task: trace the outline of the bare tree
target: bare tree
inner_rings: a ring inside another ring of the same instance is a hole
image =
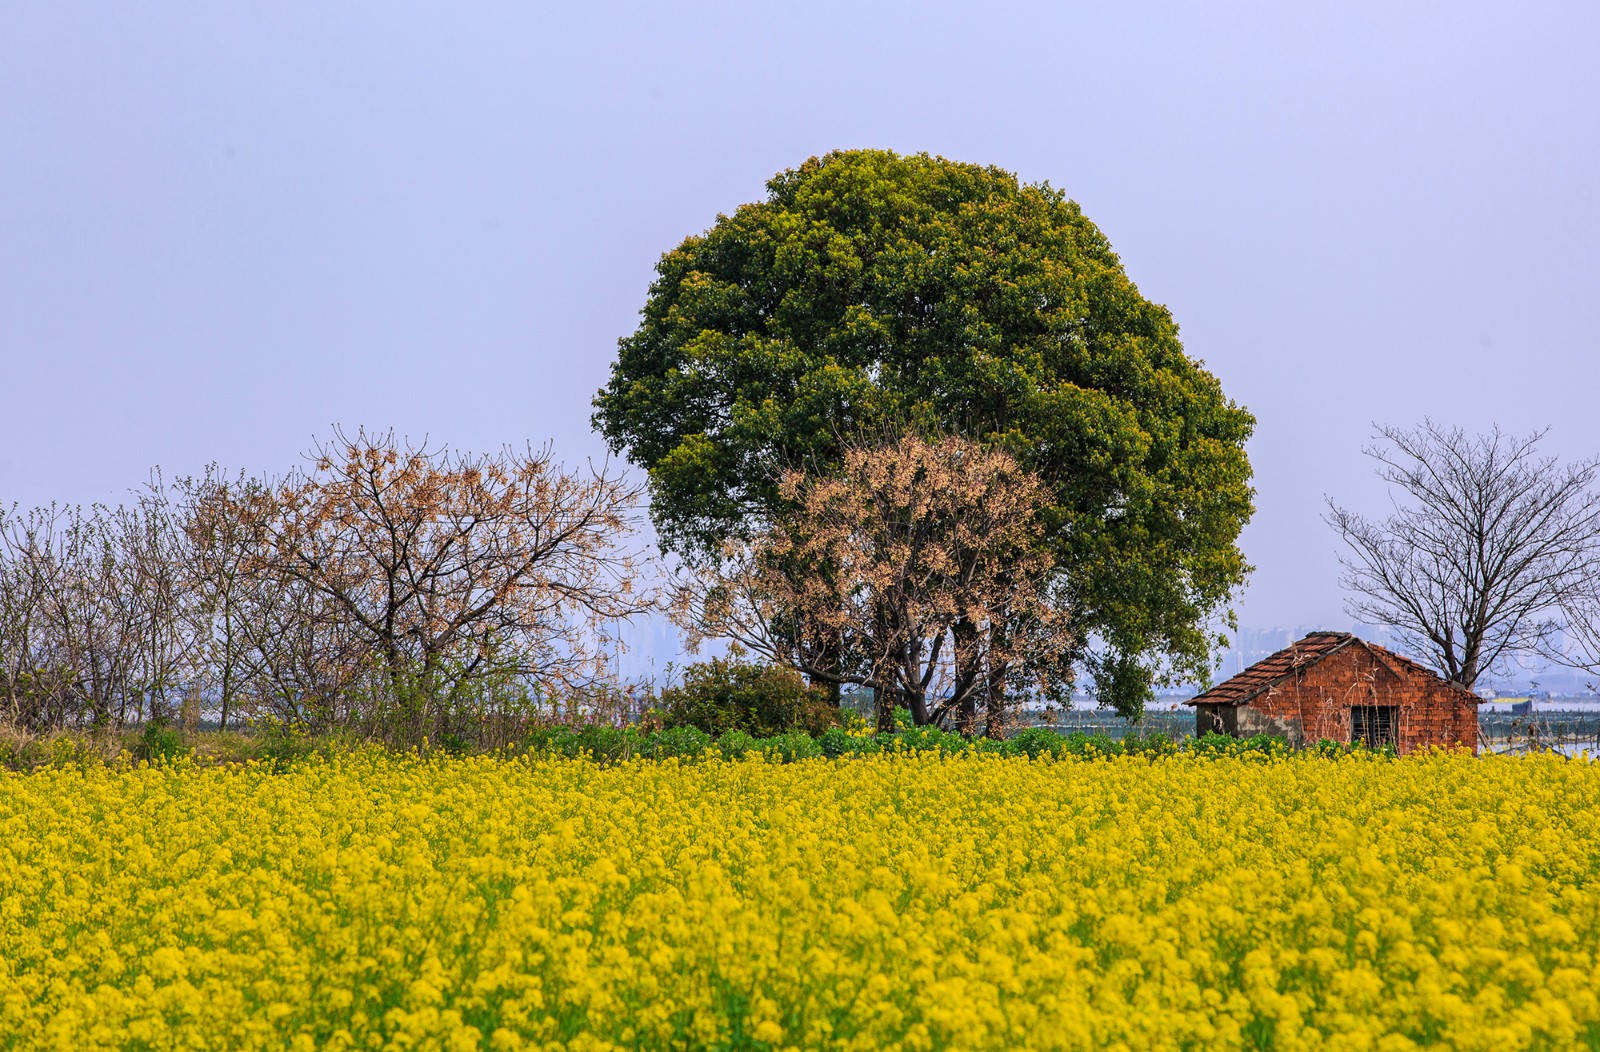
[[[118,612],[124,629],[123,658],[129,665],[131,694],[144,700],[143,718],[166,718],[174,714],[193,670],[192,640],[184,610],[193,598],[182,578],[182,542],[167,488],[157,470],[143,489],[134,493],[132,502],[112,509],[98,509],[107,530],[107,570],[110,575],[103,598]]]
[[[1555,662],[1600,678],[1600,568],[1596,568],[1587,573],[1578,575],[1564,596],[1561,607],[1563,619],[1561,646],[1550,650],[1549,655]],[[1593,691],[1600,693],[1600,683],[1592,682],[1587,685]]]
[[[1566,621],[1563,642],[1558,658],[1562,663],[1591,675],[1600,676],[1600,580],[1590,577],[1576,584],[1562,605]],[[1600,693],[1600,684],[1590,683],[1589,688]]]
[[[1537,450],[1546,429],[1518,438],[1496,429],[1477,437],[1427,421],[1416,429],[1380,428],[1377,434],[1389,444],[1368,449],[1395,499],[1394,513],[1377,522],[1329,502],[1328,520],[1350,547],[1341,584],[1355,595],[1346,606],[1351,615],[1365,622],[1390,626],[1408,649],[1430,661],[1451,680],[1471,690],[1479,676],[1508,658],[1550,652],[1561,628],[1560,608],[1577,583],[1591,576],[1600,562],[1600,497],[1592,490],[1600,465],[1591,459],[1564,466]]]
[[[166,715],[184,677],[187,643],[180,610],[185,598],[175,571],[175,542],[169,510],[158,480],[126,507],[48,507],[8,516],[0,533],[0,647],[6,715],[11,723],[31,730],[76,723],[104,727]]]
[[[566,471],[541,450],[473,457],[395,443],[393,436],[337,432],[315,451],[312,468],[273,482],[208,471],[168,487],[157,474],[122,507],[53,507],[0,514],[0,721],[30,731],[73,725],[108,728],[182,713],[192,726],[205,706],[220,712],[223,727],[238,715],[269,715],[319,729],[345,727],[405,741],[440,732],[494,710],[510,714],[528,698],[581,689],[602,675],[620,623],[655,604],[635,589],[633,557],[626,544],[638,493],[605,470]]]
[[[44,595],[30,554],[35,513],[19,515],[16,507],[0,510],[0,687],[5,705],[3,716],[6,726],[33,729],[50,718],[43,710],[51,690],[38,681],[46,638]]]
[[[267,652],[281,650],[288,638],[284,626],[268,616],[274,606],[269,597],[282,590],[273,578],[246,572],[254,554],[250,544],[252,533],[239,514],[240,508],[258,506],[264,494],[264,483],[241,474],[232,480],[224,476],[216,464],[210,464],[201,476],[181,478],[175,483],[181,538],[181,577],[192,600],[185,609],[192,638],[197,687],[214,695],[219,711],[219,728],[224,730],[267,668],[278,663],[265,660]]]
[[[938,723],[957,713],[964,731],[972,732],[976,699],[985,699],[990,733],[998,733],[1005,720],[1006,679],[1028,671],[1071,669],[1067,663],[1048,659],[1069,652],[1072,639],[1063,608],[1049,590],[1051,560],[1038,543],[1039,482],[1007,455],[952,436],[933,443],[909,435],[886,445],[850,447],[836,476],[788,471],[779,487],[794,509],[751,543],[735,542],[716,565],[689,568],[680,581],[674,615],[693,643],[718,636],[809,675],[812,680],[872,687],[882,727],[898,702],[910,709],[917,724]]]
[[[527,677],[545,690],[573,690],[601,674],[618,625],[652,606],[650,598],[636,592],[633,556],[620,544],[630,532],[637,492],[606,471],[572,472],[559,469],[545,449],[476,457],[397,443],[392,435],[336,432],[332,441],[315,449],[311,472],[296,472],[274,487],[241,501],[233,513],[250,527],[260,562],[246,567],[253,575],[280,577],[297,585],[321,614],[359,639],[381,669],[391,699],[407,710],[396,715],[408,733],[423,734],[448,706],[453,693],[484,677],[511,674]]]

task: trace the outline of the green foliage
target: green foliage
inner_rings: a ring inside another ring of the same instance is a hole
[[[1135,736],[1122,739],[1120,743],[1124,755],[1137,755],[1152,758],[1174,755],[1180,751],[1178,743],[1165,734],[1156,733],[1146,736]]]
[[[859,739],[840,727],[828,729],[818,740],[818,744],[824,755],[830,758],[837,758],[851,752]]]
[[[60,734],[49,739],[47,749],[48,765],[58,768],[75,768],[82,770],[105,766],[105,759],[100,745],[106,739],[99,733],[91,735]],[[158,760],[173,758],[181,754],[181,742],[179,747],[150,757]]]
[[[1094,759],[1121,756],[1155,759],[1175,755],[1186,750],[1199,754],[1265,758],[1283,755],[1290,751],[1284,739],[1261,736],[1243,740],[1214,735],[1181,744],[1164,735],[1119,738],[1075,732],[1065,735],[1048,728],[1025,728],[1007,739],[969,738],[931,726],[913,726],[906,720],[897,731],[869,735],[832,726],[816,737],[799,730],[759,738],[741,730],[732,730],[714,739],[693,727],[668,728],[650,733],[601,725],[576,729],[561,727],[543,729],[530,736],[524,744],[529,751],[554,753],[574,757],[587,755],[604,765],[633,757],[660,759],[672,756],[691,763],[713,753],[728,761],[754,755],[785,763],[811,758],[845,759],[881,753],[978,752],[1035,759]]]
[[[640,735],[632,728],[622,728],[601,724],[591,724],[576,731],[567,743],[565,750],[569,756],[587,755],[602,764],[614,763],[637,754]]]
[[[971,743],[969,739],[958,733],[942,730],[934,725],[911,726],[901,730],[895,736],[897,748],[906,751],[940,751],[948,753],[962,752],[967,750]]]
[[[304,726],[299,724],[286,724],[274,719],[267,719],[258,723],[258,736],[256,740],[255,758],[274,770],[283,771],[297,763],[318,753],[321,741],[309,734]]]
[[[685,758],[697,758],[712,747],[713,740],[710,735],[693,726],[683,726],[663,729],[645,738],[640,745],[637,755],[658,759],[674,756]]]
[[[309,723],[318,728],[364,734],[393,747],[420,746],[425,740],[446,751],[458,753],[503,746],[510,742],[507,730],[539,712],[541,707],[527,680],[508,668],[498,654],[494,659],[475,669],[460,660],[446,659],[429,666],[417,661],[394,664],[373,664],[372,673],[347,689],[344,700],[347,711],[336,720],[331,713],[313,713]]]
[[[735,730],[722,735],[717,741],[716,745],[724,759],[737,759],[751,752],[759,753],[761,749],[761,743],[746,732]]]
[[[493,752],[559,755],[609,765],[632,760],[667,760],[694,764],[714,756],[730,761],[753,756],[784,763],[816,758],[843,760],[883,753],[981,753],[1044,760],[1089,760],[1120,756],[1156,759],[1179,754],[1273,759],[1293,752],[1285,739],[1263,736],[1243,740],[1217,734],[1176,742],[1163,735],[1117,739],[1078,732],[1063,735],[1049,728],[1026,728],[1006,739],[968,738],[936,727],[903,725],[896,732],[869,734],[862,728],[828,727],[817,736],[798,729],[761,738],[736,729],[715,737],[689,725],[649,731],[640,727],[593,723],[582,725],[549,725],[532,729],[512,749]],[[133,760],[211,764],[253,761],[279,772],[367,748],[388,748],[379,742],[342,735],[311,735],[298,727],[262,722],[252,735],[227,734],[227,748],[219,752],[214,737],[202,734],[190,743],[169,727],[149,723],[136,739],[66,734],[20,740],[0,738],[0,769],[29,770],[45,766],[86,768]],[[1394,757],[1393,747],[1373,750],[1323,740],[1303,751],[1329,757]],[[428,746],[446,754],[459,754],[464,748],[443,743]]]
[[[573,734],[572,729],[564,725],[536,726],[526,733],[518,744],[518,750],[535,753],[565,753],[564,742]]]
[[[663,690],[659,698],[660,718],[666,727],[694,727],[709,735],[721,735],[738,729],[756,737],[767,737],[798,729],[814,737],[843,722],[838,708],[829,702],[826,692],[808,688],[799,675],[788,669],[717,659],[687,667],[682,685]]]
[[[150,720],[144,727],[131,754],[137,759],[156,762],[174,759],[183,754],[184,749],[182,733],[162,720]]]
[[[895,426],[958,433],[1005,449],[1043,479],[1050,494],[1045,533],[1075,610],[1077,638],[1103,640],[1102,651],[1081,654],[1103,699],[1125,715],[1137,714],[1158,675],[1204,678],[1212,639],[1204,627],[1243,581],[1247,568],[1235,542],[1253,507],[1245,446],[1254,418],[1225,397],[1216,378],[1185,354],[1171,315],[1139,294],[1103,235],[1059,190],[1023,183],[1003,170],[878,150],[835,152],[772,178],[766,200],[741,207],[661,258],[637,331],[622,340],[610,380],[595,398],[595,423],[615,450],[649,470],[651,512],[664,547],[689,555],[751,528],[751,514],[779,510],[776,470],[800,466],[836,467],[851,435]]]
[[[1080,731],[1074,731],[1064,736],[1062,754],[1084,757],[1094,757],[1120,755],[1123,750],[1122,741],[1103,734],[1091,734]]]
[[[800,730],[794,730],[770,737],[761,743],[763,751],[769,758],[788,763],[804,759],[820,757],[824,754],[819,744],[810,734]]]
[[[939,752],[953,754],[971,751],[1036,759],[1095,759],[1121,756],[1154,759],[1173,756],[1186,751],[1205,756],[1238,756],[1263,759],[1284,756],[1292,751],[1285,739],[1265,736],[1243,739],[1215,735],[1178,742],[1163,734],[1115,739],[1105,735],[1074,732],[1065,735],[1048,728],[1025,728],[1007,739],[969,738],[931,726],[904,726],[895,732],[871,735],[853,734],[842,728],[831,728],[815,738],[798,731],[767,738],[757,738],[735,730],[716,741],[715,749],[727,760],[747,755],[762,755],[785,762],[817,756],[838,759],[888,752],[908,753]],[[648,736],[638,755],[652,755]],[[671,755],[699,756],[705,751],[701,748]],[[1341,756],[1353,751],[1334,743]]]
[[[1386,742],[1373,749],[1362,742],[1346,743],[1324,738],[1311,745],[1306,746],[1304,751],[1328,757],[1336,757],[1353,754],[1389,758],[1398,758],[1398,750],[1392,742]]]
[[[1006,751],[1035,758],[1042,755],[1060,756],[1066,740],[1059,733],[1047,728],[1025,728],[1004,741],[1004,745],[1009,747]]]
[[[1209,731],[1206,735],[1190,740],[1187,751],[1191,754],[1238,757],[1266,758],[1281,757],[1293,751],[1284,738],[1259,734],[1247,738],[1240,738]]]

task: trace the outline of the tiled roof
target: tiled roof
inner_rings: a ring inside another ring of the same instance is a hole
[[[1234,676],[1192,699],[1185,704],[1235,704],[1242,703],[1273,684],[1356,640],[1353,634],[1333,632],[1312,632],[1297,642],[1250,666]]]
[[[1419,674],[1437,678],[1437,674],[1416,662],[1380,646],[1363,641],[1351,633],[1323,631],[1311,633],[1287,648],[1277,652],[1190,700],[1184,704],[1242,704],[1268,688],[1350,644],[1362,645],[1399,675],[1406,676]],[[1477,696],[1457,686],[1464,700],[1478,701]]]

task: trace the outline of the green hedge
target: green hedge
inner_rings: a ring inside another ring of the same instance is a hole
[[[932,727],[913,727],[907,719],[897,719],[894,733],[866,733],[861,723],[854,732],[836,725],[814,735],[798,729],[760,737],[738,729],[714,736],[690,725],[650,729],[597,724],[582,726],[557,725],[536,730],[499,754],[523,753],[587,757],[605,766],[633,758],[695,762],[715,753],[726,760],[755,755],[786,763],[812,758],[844,759],[886,753],[982,753],[1009,756],[1092,759],[1119,756],[1156,758],[1180,754],[1269,760],[1295,752],[1284,739],[1264,736],[1242,739],[1215,734],[1178,741],[1161,734],[1118,739],[1079,732],[1064,734],[1045,728],[1027,728],[1004,740],[970,739]],[[255,761],[282,771],[304,760],[370,745],[350,737],[300,735],[272,728],[257,737],[232,741],[232,748],[208,748],[204,737],[190,742],[170,728],[154,724],[139,735],[105,742],[85,736],[62,735],[18,745],[0,739],[0,769],[28,770],[43,766],[100,766],[113,761],[118,751],[133,761],[168,762],[185,758],[201,764]],[[1364,749],[1324,740],[1303,750],[1318,755],[1367,754]],[[446,743],[425,746],[425,751],[457,752]],[[1394,756],[1393,748],[1372,751],[1374,756]]]
[[[652,732],[632,727],[549,728],[532,735],[523,744],[524,750],[575,757],[588,756],[603,764],[635,757],[695,760],[713,752],[728,760],[756,754],[786,763],[814,757],[845,758],[884,753],[973,752],[1012,756],[1091,759],[1118,756],[1162,757],[1180,754],[1267,760],[1294,752],[1284,739],[1261,735],[1243,739],[1215,734],[1178,741],[1161,734],[1118,739],[1076,732],[1064,735],[1046,728],[1027,728],[1006,739],[971,739],[932,727],[902,726],[896,732],[862,735],[835,726],[816,736],[798,730],[758,737],[737,729],[714,738],[695,728],[674,727]],[[1310,751],[1325,754],[1357,751],[1334,743],[1320,743]]]

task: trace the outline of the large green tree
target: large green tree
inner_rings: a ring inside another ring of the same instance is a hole
[[[1245,446],[1254,418],[1224,395],[1216,378],[1185,354],[1169,311],[1142,298],[1099,229],[1061,192],[995,168],[874,150],[834,152],[772,178],[765,201],[740,207],[662,257],[636,332],[622,339],[609,383],[597,395],[594,421],[614,449],[649,471],[652,516],[665,549],[692,556],[753,529],[782,506],[777,481],[786,467],[834,465],[851,436],[901,423],[960,433],[1006,450],[1043,479],[1050,494],[1045,536],[1067,585],[1082,651],[1102,701],[1134,716],[1162,677],[1206,678],[1215,620],[1248,572],[1235,540],[1253,508]]]

